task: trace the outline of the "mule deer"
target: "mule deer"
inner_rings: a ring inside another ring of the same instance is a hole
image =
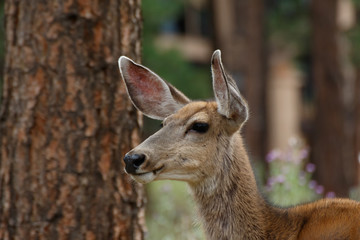
[[[149,117],[163,121],[163,127],[158,131],[128,153],[124,158],[126,171],[132,178],[141,183],[148,183],[154,180],[167,179],[184,181],[188,183],[196,200],[207,237],[212,240],[229,239],[360,239],[360,203],[346,199],[326,199],[285,209],[274,207],[267,203],[258,191],[254,175],[239,131],[248,118],[248,104],[241,95],[234,81],[225,73],[221,60],[221,54],[218,49],[213,55],[211,63],[213,86],[215,101],[211,102],[199,101],[190,101],[185,95],[147,68],[134,62],[125,56],[120,57],[119,62],[120,71],[133,104],[142,112]]]

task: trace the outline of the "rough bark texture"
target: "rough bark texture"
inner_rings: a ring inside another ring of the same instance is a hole
[[[122,156],[131,148],[138,143],[138,132],[141,119],[129,101],[121,79],[116,61],[121,54],[140,61],[140,46],[141,22],[140,1],[113,0],[99,1],[93,0],[39,1],[9,1],[5,3],[6,21],[6,57],[3,95],[0,116],[0,239],[144,239],[144,192],[142,187],[129,180],[123,171]]]
[[[245,96],[250,106],[251,120],[246,124],[245,131],[245,136],[246,142],[249,147],[252,158],[259,159],[264,159],[266,148],[266,131],[265,126],[266,122],[265,101],[265,83],[265,51],[263,22],[264,16],[264,4],[263,0],[248,0],[244,1],[230,0],[219,1],[213,0],[212,3],[214,12],[215,38],[215,44],[217,48],[221,49],[223,53],[224,63],[228,71],[233,75],[235,80],[243,80],[243,86],[240,87],[244,90]]]
[[[332,0],[327,1],[319,0],[313,0],[312,5],[313,33],[313,75],[315,90],[315,100],[316,112],[313,137],[313,159],[317,166],[318,170],[316,176],[319,182],[324,185],[327,191],[335,191],[338,196],[347,196],[350,187],[356,185],[358,178],[358,168],[357,155],[354,147],[355,131],[356,127],[353,98],[355,89],[354,82],[349,80],[344,73],[342,62],[341,36],[336,22],[337,16],[337,8],[338,0]]]

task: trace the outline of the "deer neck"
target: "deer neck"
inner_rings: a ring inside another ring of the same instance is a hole
[[[190,185],[199,208],[199,210],[208,239],[229,239],[263,239],[265,232],[263,221],[264,212],[267,210],[267,206],[257,189],[256,181],[249,161],[240,136],[235,136],[228,141],[224,140],[222,142],[224,151],[219,153],[217,157],[223,159],[213,159],[222,164],[214,175],[199,183]]]

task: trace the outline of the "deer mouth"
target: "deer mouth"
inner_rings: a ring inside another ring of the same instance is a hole
[[[163,170],[164,166],[164,165],[160,167],[151,171],[143,172],[132,174],[132,175],[136,176],[140,176],[152,173],[155,175],[161,171]]]
[[[164,165],[151,171],[143,172],[132,174],[131,175],[132,178],[136,181],[140,183],[145,184],[150,182],[154,180],[164,168]]]

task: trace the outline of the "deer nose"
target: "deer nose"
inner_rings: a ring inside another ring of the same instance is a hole
[[[135,174],[136,172],[136,171],[145,160],[145,155],[143,154],[126,154],[124,158],[126,172],[130,174]]]

